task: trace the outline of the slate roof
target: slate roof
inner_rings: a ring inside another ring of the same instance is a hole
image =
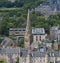
[[[60,30],[57,31],[58,35],[60,35]]]
[[[45,34],[45,32],[44,28],[33,28],[32,30],[32,34]]]
[[[32,57],[45,57],[46,53],[47,52],[40,52],[39,50],[35,50],[35,51],[30,50],[30,53],[28,53],[29,52],[25,49],[21,49],[20,52],[20,56],[23,57],[27,57],[28,54]]]
[[[32,51],[34,50],[30,50],[30,53],[27,52],[29,51],[24,48],[0,48],[0,54],[20,54],[20,57],[27,57],[28,53],[31,57],[45,57],[46,53],[48,56],[49,57],[60,57],[60,53],[56,51],[47,51],[49,52],[45,51],[42,52],[38,50]]]
[[[60,57],[60,53],[56,51],[50,51],[52,52],[48,52],[48,56],[51,57]]]
[[[59,27],[57,26],[53,26],[55,27],[51,27],[50,30],[55,30],[53,31],[58,30]]]
[[[45,32],[44,28],[32,28],[32,34],[45,34]],[[24,28],[10,28],[9,31],[16,31],[25,32],[27,30]]]
[[[56,63],[60,63],[60,61],[56,61]]]
[[[26,57],[28,53],[28,50],[24,49],[26,48],[21,48],[20,51],[20,56],[22,57]]]
[[[2,45],[6,46],[8,43],[12,41],[12,39],[5,37],[1,44]]]
[[[9,31],[25,31],[25,28],[10,28]]]
[[[45,52],[41,52],[37,50],[38,51],[31,51],[31,56],[34,57],[45,57],[46,53]]]
[[[19,54],[20,52],[20,48],[0,48],[0,54]]]
[[[60,30],[60,27],[57,29]]]

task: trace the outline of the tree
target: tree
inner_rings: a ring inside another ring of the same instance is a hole
[[[24,39],[22,38],[20,38],[18,43],[20,47],[24,47]]]
[[[19,57],[17,57],[17,59],[16,63],[19,63]]]

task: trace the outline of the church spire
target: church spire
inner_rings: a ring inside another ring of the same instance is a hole
[[[24,39],[24,44],[25,48],[28,48],[26,49],[30,48],[31,38],[32,34],[31,31],[32,33],[31,28],[29,16],[29,11],[28,9],[27,21],[26,27],[26,31]]]
[[[28,9],[27,21],[26,28],[26,34],[30,34],[31,32],[31,27],[29,15],[30,14]]]

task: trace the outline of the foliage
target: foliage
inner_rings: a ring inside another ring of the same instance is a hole
[[[16,40],[17,39],[15,35],[13,35],[10,37],[12,40]]]
[[[4,61],[0,61],[0,63],[4,63]]]
[[[9,35],[9,28],[17,28],[17,27],[21,28],[25,28],[26,24],[27,10],[30,9],[37,7],[39,4],[40,6],[40,2],[41,3],[46,0],[16,0],[15,2],[11,2],[6,0],[1,0],[0,3],[0,8],[1,6],[0,11],[0,35],[10,36]],[[42,27],[44,27],[47,34],[48,33],[49,35],[49,30],[51,26],[60,26],[60,14],[54,15],[50,15],[46,21],[45,18],[41,13],[37,12],[33,12],[31,13],[30,14],[30,19],[32,27],[39,27],[37,28]],[[6,7],[6,8],[5,9],[5,7]]]
[[[19,63],[19,58],[18,56],[16,63]]]
[[[54,44],[54,40],[52,40],[53,45]]]
[[[29,8],[34,7],[43,2],[44,1],[46,0],[15,0],[15,2],[13,2],[6,0],[1,0],[0,3],[0,7],[7,7],[7,8],[11,7],[9,8],[14,7],[22,7]]]
[[[24,47],[24,39],[22,38],[20,38],[18,44],[20,47]]]
[[[13,28],[20,27],[25,28],[26,24],[26,20],[27,14],[26,12],[23,12],[23,10],[17,10],[19,9],[15,10],[15,9],[11,11],[10,9],[9,12],[4,11],[6,12],[1,12],[0,15],[2,19],[3,17],[2,22],[0,19],[0,35],[4,35],[8,36],[9,34],[9,28]],[[47,34],[48,32],[49,34],[49,28],[52,26],[60,26],[60,14],[48,16],[50,17],[46,20],[45,21],[45,17],[38,12],[34,12],[30,14],[30,19],[32,27],[44,27]]]

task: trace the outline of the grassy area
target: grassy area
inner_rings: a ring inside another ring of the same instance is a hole
[[[1,11],[6,10],[19,10],[19,8],[0,8],[0,10],[3,10]]]

